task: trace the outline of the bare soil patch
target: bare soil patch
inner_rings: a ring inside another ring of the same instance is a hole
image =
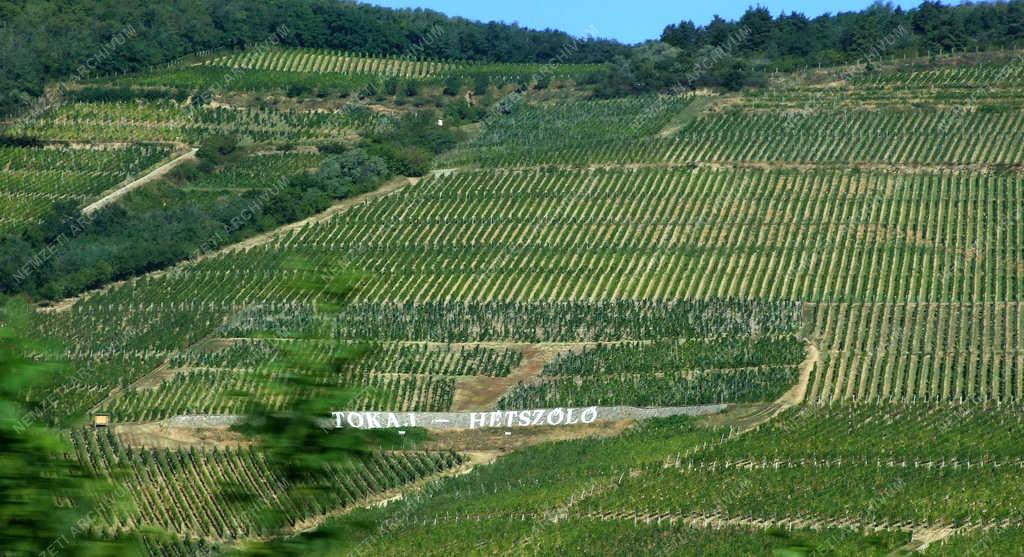
[[[521,364],[506,377],[466,377],[458,379],[452,411],[472,411],[492,409],[502,396],[521,383],[527,383],[538,380],[541,372],[545,365],[553,360],[563,349],[548,346],[534,345],[527,345],[522,348],[523,358]]]
[[[171,449],[189,448],[193,447],[207,449],[245,446],[252,444],[238,433],[230,431],[228,427],[195,428],[170,426],[158,422],[148,423],[116,424],[111,427],[125,445],[136,447]]]

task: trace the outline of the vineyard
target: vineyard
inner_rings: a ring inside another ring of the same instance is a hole
[[[10,147],[0,147],[0,232],[14,229],[23,224],[36,221],[56,202],[61,201],[83,206],[99,198],[101,194],[115,187],[127,178],[155,164],[169,155],[169,149],[153,146],[97,149]]]
[[[1016,550],[1020,547],[1024,537],[1022,530],[1009,528],[1001,528],[989,530],[985,532],[976,532],[952,537],[944,543],[930,547],[923,553],[929,557],[950,557],[964,555],[972,553],[988,552],[992,554],[1009,554]]]
[[[932,70],[904,71],[887,72],[861,76],[851,80],[854,85],[891,85],[896,88],[917,87],[930,87],[954,91],[960,88],[971,88],[1000,86],[1008,88],[1024,86],[1024,64],[1019,56],[1005,63],[993,64],[962,65]]]
[[[338,487],[328,498],[326,491],[318,491],[324,498],[310,500],[294,497],[288,486],[276,477],[258,450],[251,448],[211,450],[170,450],[127,447],[120,443],[116,435],[100,432],[85,431],[72,433],[75,456],[93,472],[101,475],[114,474],[132,494],[134,507],[108,518],[105,527],[113,531],[134,529],[143,526],[161,527],[182,535],[216,541],[274,534],[325,512],[348,506],[362,499],[460,465],[463,457],[454,453],[404,452],[373,454],[323,470],[322,476],[309,480]],[[288,516],[289,523],[268,522],[262,510],[271,506]],[[256,501],[243,504],[231,501],[242,492],[250,494]],[[225,487],[230,482],[240,493],[232,493]]]
[[[897,175],[881,172],[645,169],[508,173],[469,172],[434,178],[247,252],[211,260],[163,278],[157,287],[171,293],[186,288],[200,294],[184,299],[202,303],[266,304],[267,294],[286,277],[276,268],[292,254],[323,262],[339,252],[357,269],[371,273],[359,290],[359,301],[571,302],[601,300],[660,300],[728,298],[860,303],[891,302],[944,303],[957,301],[992,302],[1018,298],[1022,279],[1018,247],[1019,179],[1007,176],[975,176],[956,173]],[[111,300],[132,298],[134,289],[109,295]],[[148,293],[149,303],[168,297]]]
[[[413,339],[417,342],[374,344],[335,379],[335,385],[363,390],[352,409],[448,411],[455,395],[455,379],[478,376],[505,377],[522,361],[519,349],[494,348],[473,344],[483,341],[534,341],[537,336],[569,342],[607,341],[622,338],[649,339],[755,335],[783,339],[798,329],[801,309],[796,305],[714,300],[690,303],[530,304],[424,305],[356,304],[339,316],[324,317],[296,303],[282,302],[253,311],[248,304],[203,298],[200,293],[211,293],[204,284],[190,280],[188,288],[167,289],[167,280],[139,281],[79,303],[68,314],[48,313],[39,322],[40,333],[64,339],[70,361],[81,370],[55,390],[47,390],[46,406],[59,418],[70,418],[95,404],[126,421],[148,421],[186,414],[242,414],[254,400],[267,401],[259,386],[275,372],[279,351],[265,340],[247,340],[271,331],[291,331],[313,338],[365,341]],[[769,395],[749,390],[756,384],[784,391],[795,381],[795,367],[779,368],[777,363],[792,364],[803,358],[799,342],[762,340],[745,346],[735,346],[736,358],[777,367],[773,370],[752,370],[747,379],[726,373],[720,377],[714,401],[735,395],[723,385],[745,385],[746,399],[764,400]],[[640,404],[661,387],[657,382],[640,381],[634,395],[620,399],[623,403]],[[158,385],[130,386],[158,367],[164,379]],[[336,348],[336,341],[321,341],[305,350],[325,357]],[[690,378],[692,389],[711,392],[712,385]],[[455,308],[463,312],[458,323],[446,324],[439,316],[452,317]],[[105,393],[116,387],[123,392],[104,403]],[[520,316],[495,324],[494,314]],[[689,347],[699,359],[700,347]],[[123,360],[136,365],[114,366]]]
[[[700,340],[604,345],[582,352],[563,355],[544,368],[542,374],[547,380],[537,385],[522,386],[507,394],[499,403],[500,408],[530,408],[633,405],[642,406],[680,406],[730,402],[737,403],[775,400],[796,383],[798,376],[797,366],[804,358],[803,345],[792,336],[775,339],[732,337],[726,339]]]
[[[509,116],[487,122],[486,129],[470,143],[439,161],[438,166],[445,167],[481,165],[486,166],[516,166],[504,162],[514,155],[535,160],[540,164],[578,161],[574,159],[561,160],[552,156],[553,152],[564,150],[566,145],[573,145],[573,151],[584,156],[655,135],[673,120],[682,118],[694,99],[687,96],[630,97],[623,99],[561,103],[538,106],[521,103],[513,107]]]
[[[773,88],[744,96],[738,103],[745,110],[754,110],[766,113],[817,113],[843,109],[862,109],[866,106],[874,108],[897,109],[909,106],[926,107],[948,117],[971,112],[992,110],[996,111],[1019,110],[1022,105],[1020,94],[1024,69],[1021,58],[1016,58],[1007,63],[995,64],[963,65],[922,71],[866,72],[851,72],[842,83],[836,83],[829,87],[802,86],[786,88]]]
[[[195,107],[169,100],[145,102],[86,102],[61,105],[39,118],[12,126],[10,133],[57,140],[115,142],[164,142],[195,143],[209,134],[235,132],[255,142],[300,143],[354,137],[357,129],[373,119],[367,110],[356,109],[327,112],[303,112],[270,108],[227,108]]]
[[[951,303],[824,304],[816,307],[816,331],[826,357],[810,391],[811,400],[821,402],[848,400],[984,402],[1020,401],[1024,397],[1024,354],[1021,337],[1022,319],[1020,305],[1015,302],[991,302]]]
[[[510,76],[528,76],[540,73],[549,73],[557,76],[580,75],[597,70],[597,65],[551,64],[494,64],[396,58],[379,58],[322,50],[272,48],[268,49],[244,51],[205,59],[200,64],[212,66],[286,72],[357,74],[364,74],[376,76],[423,79],[450,76],[464,76],[476,74],[504,74]]]
[[[738,555],[771,555],[810,546],[827,546],[844,555],[883,556],[890,550],[903,544],[906,536],[898,534],[870,538],[845,530],[813,531],[770,531],[737,527],[707,528],[682,526],[677,524],[642,523],[634,524],[632,520],[600,520],[583,517],[539,524],[530,517],[507,516],[503,517],[468,517],[458,522],[453,516],[450,520],[425,521],[403,529],[403,535],[379,541],[372,548],[377,554],[441,556],[450,555],[452,551],[467,554],[477,551],[483,554],[510,554],[526,552],[541,555],[567,555],[584,548],[593,555],[612,555],[628,547],[633,554],[646,555],[672,550],[684,556],[699,550],[700,556],[727,557]]]
[[[620,508],[675,514],[715,514],[719,516],[770,516],[775,522],[784,517],[807,521],[816,516],[839,517],[851,524],[884,525],[886,529],[902,529],[901,523],[950,524],[956,527],[1020,524],[1022,518],[1015,504],[1023,487],[1015,476],[1024,462],[1019,448],[1013,440],[1021,429],[1020,416],[1012,411],[925,405],[902,408],[865,405],[834,408],[808,408],[797,410],[744,436],[729,436],[698,451],[667,458],[664,466],[647,467],[624,481],[589,504],[604,511]]]
[[[815,304],[811,334],[825,354],[815,371],[809,395],[812,400],[1019,400],[1019,311],[998,301],[1018,297],[1021,284],[1016,221],[1020,205],[1016,177],[952,172],[895,174],[879,171],[650,168],[626,170],[465,171],[437,177],[247,251],[206,260],[157,279],[139,281],[88,300],[71,311],[86,336],[99,333],[108,313],[146,321],[138,312],[210,312],[210,330],[230,318],[218,336],[246,337],[267,329],[308,329],[320,336],[374,340],[572,342],[686,338],[689,328],[670,300],[801,300]],[[746,393],[735,400],[769,400],[793,383],[797,360],[743,375],[701,370],[700,375],[666,366],[662,377],[631,370],[579,384],[563,378],[509,396],[510,406],[572,404],[596,400],[618,403],[718,402],[730,391]],[[113,407],[133,418],[163,416],[191,408],[217,413],[238,411],[214,394],[235,389],[251,392],[259,382],[258,365],[236,372],[213,368],[180,375],[159,391],[131,393]],[[281,288],[292,276],[281,267],[293,255],[324,263],[339,252],[367,276],[349,310],[334,322],[325,322]],[[385,394],[367,398],[362,408],[446,409],[455,389],[449,378],[362,374],[359,384]],[[77,326],[56,317],[63,336],[73,345],[90,342],[74,333]],[[780,317],[774,330],[792,333],[800,316]],[[204,381],[221,387],[185,397]],[[108,349],[135,347],[105,340]],[[725,323],[714,334],[737,330]]]
[[[203,176],[203,179],[190,181],[186,188],[194,193],[215,193],[229,191],[246,191],[272,189],[276,186],[280,187],[280,180],[302,172],[315,171],[326,158],[323,154],[315,153],[270,152],[270,153],[253,155],[245,158],[217,173]]]
[[[457,80],[465,84],[480,82],[499,88],[522,83],[528,84],[543,76],[563,82],[578,81],[599,73],[602,68],[600,64],[582,64],[494,63],[417,59],[413,57],[378,57],[319,49],[269,47],[216,53],[187,58],[159,68],[120,77],[95,80],[89,85],[103,87],[132,87],[158,92],[176,89],[180,91],[209,90],[256,93],[286,90],[290,87],[305,87],[323,92],[350,94],[370,88],[378,88],[386,81],[400,82],[417,90],[424,87],[439,88],[449,80]]]
[[[257,151],[242,157],[225,167],[209,173],[200,173],[182,179],[180,184],[174,179],[163,181],[144,189],[122,201],[120,205],[130,211],[142,212],[158,207],[187,205],[216,214],[224,214],[236,217],[243,209],[230,210],[230,206],[237,207],[259,208],[263,201],[287,189],[290,179],[302,173],[315,172],[327,159],[326,155],[319,153],[276,151],[261,152]],[[274,222],[257,222],[252,225],[260,229],[273,227]],[[233,235],[225,233],[223,237],[244,235],[244,231]]]
[[[828,84],[792,80],[761,89],[597,99],[574,90],[550,95],[522,85],[547,75],[574,81],[598,69],[590,66],[469,63],[277,47],[217,52],[103,82],[104,86],[198,90],[231,75],[226,92],[267,93],[307,85],[318,90],[232,107],[163,100],[68,102],[12,130],[51,143],[45,147],[0,147],[0,232],[34,221],[57,199],[84,204],[170,155],[170,143],[194,146],[210,133],[235,132],[250,151],[222,168],[185,180],[160,182],[172,195],[127,199],[122,208],[169,201],[214,209],[223,198],[273,191],[284,178],[315,169],[350,142],[378,148],[366,134],[381,117],[406,110],[374,95],[328,94],[345,108],[309,109],[332,87],[362,87],[383,79],[443,88],[448,80],[489,85],[479,122],[460,122],[458,145],[432,159],[432,172],[251,242],[118,283],[38,313],[34,333],[61,341],[68,372],[25,395],[48,423],[79,427],[90,414],[108,412],[116,426],[145,427],[180,416],[229,416],[288,409],[298,398],[355,391],[344,410],[429,412],[623,406],[654,407],[727,404],[721,415],[610,425],[606,436],[521,444],[518,431],[488,450],[501,458],[380,507],[352,511],[356,519],[384,520],[401,535],[351,534],[371,554],[620,554],[624,551],[714,555],[885,555],[916,548],[926,555],[1013,554],[1021,543],[1023,508],[1024,294],[1024,68],[1017,62],[850,74]],[[219,544],[275,536],[377,496],[463,466],[476,449],[374,452],[310,479],[338,489],[313,499],[293,495],[255,446],[160,449],[129,445],[114,432],[72,428],[74,456],[105,477],[123,474],[137,508],[110,517],[103,527],[122,534],[146,525],[167,528],[182,539],[146,542],[152,555],[214,554]],[[294,284],[320,284],[342,264],[356,278],[340,312],[324,312],[326,297]],[[327,378],[290,364],[295,350],[320,369],[351,355]],[[317,384],[293,397],[267,387],[284,378]],[[226,479],[252,499],[240,509],[217,487]],[[59,142],[129,142],[130,146],[87,149]],[[439,92],[437,109],[472,97]],[[285,511],[285,522],[267,520],[266,509]]]
[[[999,105],[986,111],[937,110],[894,108],[867,110],[862,108],[813,111],[793,110],[782,116],[770,111],[729,109],[691,121],[675,137],[638,139],[631,141],[616,140],[579,146],[564,143],[556,134],[542,138],[546,142],[523,146],[513,144],[505,149],[475,149],[468,147],[451,156],[452,162],[490,167],[524,168],[545,166],[632,165],[683,166],[694,164],[797,165],[872,167],[882,165],[947,168],[974,165],[1020,166],[1023,162],[1021,111]],[[820,104],[833,98],[828,96],[813,101]],[[646,121],[650,116],[640,113],[633,116]]]
[[[1013,409],[954,408],[925,404],[905,407],[871,405],[797,408],[747,434],[696,427],[678,419],[648,424],[617,439],[578,441],[532,447],[472,476],[447,480],[431,497],[429,508],[411,501],[396,515],[409,517],[401,538],[378,542],[380,548],[403,547],[409,535],[420,541],[453,539],[445,528],[490,529],[471,539],[501,547],[519,547],[528,532],[531,544],[560,544],[566,538],[605,547],[603,539],[635,535],[641,544],[648,529],[666,529],[664,536],[689,536],[708,544],[708,554],[720,554],[713,536],[728,531],[745,540],[768,534],[779,544],[801,545],[797,539],[839,554],[863,555],[886,554],[907,543],[915,530],[946,528],[956,533],[946,541],[937,543],[925,554],[952,555],[964,547],[1009,547],[1024,519],[1015,505],[1023,486],[1017,477],[1024,461],[1015,440],[1021,430],[1021,418]]]
[[[968,405],[953,407],[945,404],[925,403],[906,405],[891,405],[878,403],[822,406],[810,405],[791,411],[777,420],[761,426],[755,434],[735,437],[703,452],[703,458],[724,461],[737,461],[747,458],[781,462],[805,459],[810,456],[825,460],[907,460],[952,465],[953,458],[965,462],[989,461],[1012,462],[1024,456],[1022,449],[1017,441],[1024,427],[1024,419],[1015,408]],[[829,439],[829,444],[822,444],[821,439]]]
[[[358,296],[366,300],[522,300],[555,301],[618,299],[659,300],[725,298],[819,301],[994,301],[1018,296],[1022,278],[1019,267],[1017,216],[1020,206],[1019,178],[951,173],[898,175],[883,172],[643,169],[639,170],[545,171],[499,173],[467,172],[437,178],[316,227],[307,228],[251,255],[269,261],[290,250],[312,254],[345,252],[354,266],[372,273]],[[905,273],[904,269],[924,269],[923,273]],[[217,270],[218,279],[231,270]]]
[[[295,49],[264,49],[246,51],[220,56],[216,56],[203,61],[203,65],[248,69],[278,71],[324,73],[365,74],[411,78],[424,78],[450,73],[465,65],[451,62],[410,60],[367,57],[336,52]]]
[[[290,401],[277,395],[271,400],[261,387],[269,380],[268,374],[281,373],[275,364],[283,358],[280,349],[269,341],[245,340],[219,351],[193,350],[173,356],[169,365],[174,376],[153,389],[131,389],[102,408],[125,421],[152,421],[180,415],[245,415],[254,401],[278,408],[284,408]],[[322,388],[357,388],[361,393],[347,410],[445,411],[450,408],[455,390],[455,378],[480,375],[506,376],[521,359],[521,352],[505,349],[499,350],[467,345],[431,345],[414,343],[379,345],[367,348],[365,353],[347,364],[346,369]],[[292,349],[299,342],[304,344],[303,351],[319,362],[326,362],[334,347],[334,342],[292,341]]]

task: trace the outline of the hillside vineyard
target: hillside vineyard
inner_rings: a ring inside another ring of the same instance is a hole
[[[147,555],[226,555],[248,543],[337,531],[364,555],[621,554],[754,555],[1020,554],[1024,531],[1024,338],[1024,66],[1019,58],[924,58],[833,76],[827,71],[765,75],[767,86],[734,92],[704,90],[603,99],[582,94],[602,66],[578,64],[505,64],[381,56],[278,46],[210,52],[135,73],[88,81],[71,100],[7,130],[30,141],[0,146],[0,230],[18,233],[47,225],[53,201],[70,203],[70,214],[197,146],[197,156],[94,216],[101,235],[127,214],[155,215],[178,203],[185,217],[232,224],[199,229],[200,243],[161,259],[118,268],[134,249],[126,238],[58,257],[57,283],[40,281],[34,316],[31,335],[57,340],[68,371],[24,396],[71,443],[66,457],[128,493],[136,508],[104,516],[94,528],[112,540],[155,525],[170,535],[142,540]],[[227,425],[249,415],[281,416],[297,407],[322,410],[433,413],[624,406],[618,418],[559,428],[485,428],[472,432],[391,431],[398,439],[307,475],[276,470],[274,447],[244,439]],[[724,404],[709,416],[635,420],[628,408],[670,408]],[[89,280],[85,258],[110,256],[103,280]],[[212,104],[174,92],[209,86]],[[338,268],[345,269],[342,304],[331,296]],[[107,430],[85,426],[94,415],[110,416]],[[231,137],[211,156],[210,137]],[[30,272],[53,265],[48,256],[27,267]],[[337,407],[300,406],[323,398]]]

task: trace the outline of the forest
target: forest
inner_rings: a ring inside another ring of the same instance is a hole
[[[427,10],[390,10],[349,1],[323,0],[173,0],[153,3],[142,0],[25,0],[0,2],[0,114],[23,110],[32,98],[42,95],[44,84],[78,75],[79,66],[88,61],[92,67],[80,78],[133,72],[203,50],[241,47],[265,41],[279,31],[281,45],[326,48],[368,54],[422,58],[506,62],[600,62],[628,52],[627,47],[608,40],[575,40],[563,31],[533,31],[514,25],[472,22]],[[110,49],[111,40],[127,30],[130,38]]]
[[[949,5],[930,0],[909,11],[880,2],[862,11],[809,17],[796,12],[773,14],[765,8],[753,7],[735,22],[718,17],[705,26],[685,20],[667,26],[660,37],[632,46],[597,38],[575,38],[561,31],[528,29],[512,24],[474,22],[422,9],[391,10],[349,1],[323,0],[174,0],[156,3],[141,1],[25,0],[0,3],[0,114],[26,113],[48,82],[133,72],[194,53],[215,49],[234,49],[263,42],[278,33],[283,46],[334,49],[366,54],[420,58],[498,62],[605,63],[608,69],[596,92],[605,97],[678,87],[717,86],[733,89],[759,84],[755,70],[784,70],[816,65],[832,65],[892,55],[1015,46],[1024,38],[1024,1]],[[694,66],[706,69],[692,76]]]

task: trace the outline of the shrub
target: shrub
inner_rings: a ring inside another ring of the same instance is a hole
[[[216,167],[237,159],[240,154],[239,145],[239,139],[236,135],[230,134],[211,134],[201,140],[197,153],[201,167],[205,171],[209,171]]]
[[[369,152],[385,160],[391,171],[399,175],[416,177],[425,175],[430,171],[432,158],[430,153],[424,149],[416,146],[405,146],[393,144],[369,144],[365,147]]]
[[[286,95],[291,98],[307,96],[312,92],[312,88],[309,85],[298,83],[290,85],[286,91]]]
[[[343,198],[367,190],[386,178],[391,174],[385,161],[378,157],[370,155],[366,151],[357,148],[329,158],[323,163],[315,175],[320,181],[324,190],[336,198]]]
[[[461,79],[453,76],[447,79],[443,90],[443,94],[447,96],[457,96],[462,86]]]

